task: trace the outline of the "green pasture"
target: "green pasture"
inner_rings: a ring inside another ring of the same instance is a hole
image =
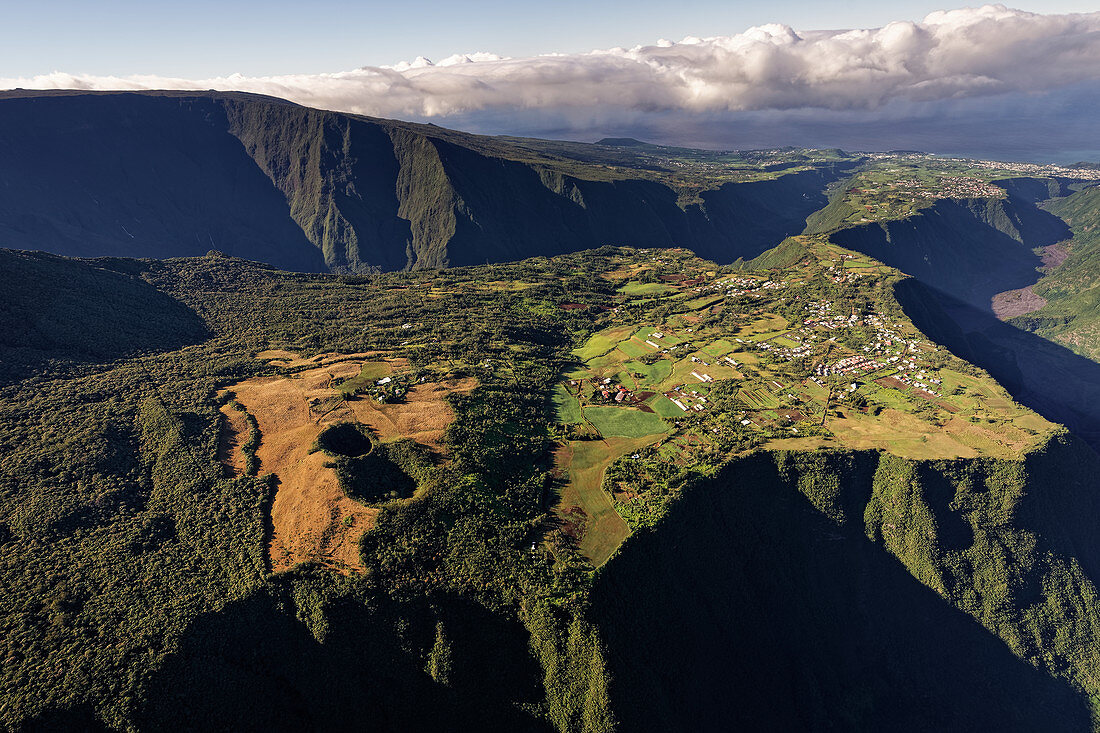
[[[644,375],[643,380],[645,384],[652,385],[657,385],[669,377],[672,373],[673,361],[666,359],[661,359],[649,365],[639,361],[631,361],[622,365],[633,373],[638,373]]]
[[[618,350],[624,354],[631,358],[638,358],[649,353],[653,353],[653,348],[643,343],[638,342],[631,339],[623,341],[618,344]]]
[[[708,354],[717,357],[729,355],[735,348],[734,344],[725,339],[718,339],[702,349]]]
[[[356,389],[369,386],[379,379],[392,374],[392,365],[386,361],[364,362],[359,374],[339,385],[338,389],[345,397],[354,394]]]
[[[678,407],[668,398],[661,394],[657,394],[646,403],[654,410],[656,414],[664,418],[675,419],[686,415],[687,413],[683,411]]]
[[[659,415],[629,408],[605,406],[590,406],[585,409],[585,415],[605,437],[617,437],[640,438],[667,432],[669,428]]]
[[[567,471],[568,483],[562,494],[560,507],[578,506],[586,513],[587,521],[584,534],[578,544],[579,551],[595,567],[602,566],[630,534],[630,527],[614,508],[611,497],[603,487],[606,469],[614,460],[638,450],[655,441],[656,435],[637,438],[614,437],[603,440],[571,441],[558,454],[559,465]]]
[[[615,347],[615,342],[610,339],[602,333],[598,333],[592,335],[582,347],[573,350],[572,353],[582,360],[587,362],[591,359],[605,354]]]
[[[713,305],[724,300],[725,296],[723,295],[708,295],[693,299],[684,304],[687,307],[694,310],[699,310]]]
[[[631,282],[619,288],[618,292],[625,295],[635,296],[644,295],[655,295],[667,293],[673,290],[671,286],[660,282],[649,283]]]
[[[557,384],[554,389],[552,395],[552,402],[558,422],[564,424],[575,424],[584,421],[579,401],[574,397],[563,384]]]

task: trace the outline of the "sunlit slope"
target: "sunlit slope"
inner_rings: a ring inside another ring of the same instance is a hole
[[[1072,229],[1072,238],[1064,244],[1060,262],[1052,262],[1046,275],[1033,287],[1036,293],[1047,300],[1046,306],[1017,320],[1018,324],[1066,346],[1095,360],[1100,358],[1100,270],[1100,187],[1093,186],[1050,202],[1046,208],[1066,221]]]

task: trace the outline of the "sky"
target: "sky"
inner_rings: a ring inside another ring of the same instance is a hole
[[[652,44],[658,40],[738,34],[751,26],[779,23],[801,30],[873,28],[898,20],[920,20],[930,12],[950,7],[942,2],[884,0],[774,0],[748,3],[723,0],[557,0],[536,3],[508,0],[350,2],[346,0],[195,0],[174,3],[127,0],[0,0],[0,77],[27,77],[55,72],[118,76],[135,74],[198,78],[240,74],[254,76],[332,72],[367,66],[391,65],[420,56],[435,60],[461,53],[488,52],[506,56],[526,56]],[[1026,0],[1011,7],[1045,13],[1089,12],[1100,9],[1096,0]]]
[[[275,95],[320,108],[423,121],[479,132],[523,134],[584,140],[611,135],[706,147],[761,147],[779,144],[835,146],[863,149],[910,146],[937,152],[1065,161],[1076,156],[1100,158],[1092,122],[1100,108],[1100,13],[1083,0],[1054,0],[954,9],[937,2],[870,1],[733,3],[710,0],[521,3],[509,2],[338,2],[334,0],[161,3],[41,1],[35,4],[1,0],[0,87],[136,89],[145,88],[241,89]],[[1058,126],[1048,124],[1053,110],[1061,115]]]

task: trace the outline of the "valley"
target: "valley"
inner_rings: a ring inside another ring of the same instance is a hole
[[[0,206],[0,549],[0,721],[6,729],[305,729],[361,727],[553,731],[762,728],[1096,730],[1100,662],[1099,537],[1100,366],[1094,328],[1096,170],[832,150],[699,151],[612,137],[593,144],[470,135],[437,127],[326,112],[253,95],[179,92],[120,94],[5,92],[0,97],[0,176],[12,194]],[[39,140],[39,157],[11,141]],[[84,148],[87,160],[57,181]]]
[[[919,692],[898,702],[921,720],[930,695],[944,715],[1024,720],[1040,709],[1070,729],[1085,729],[1100,614],[1092,599],[1100,551],[1089,531],[1097,455],[1073,435],[1017,402],[986,372],[963,361],[913,326],[895,295],[911,277],[820,235],[795,236],[753,262],[716,265],[685,250],[611,248],[513,263],[358,278],[284,272],[226,256],[165,260],[82,260],[4,253],[43,271],[124,283],[118,297],[137,299],[147,320],[169,319],[184,307],[208,332],[181,330],[178,347],[154,340],[135,351],[61,358],[62,341],[30,330],[3,348],[4,471],[0,471],[1,573],[9,673],[7,722],[94,718],[116,727],[202,720],[247,726],[290,718],[312,724],[364,719],[361,712],[322,704],[334,674],[349,689],[378,690],[382,670],[403,692],[368,694],[374,708],[418,727],[424,699],[466,724],[493,729],[575,730],[613,720],[754,720],[780,707],[809,722],[840,718],[874,728],[888,713],[842,691],[917,679]],[[731,609],[741,623],[675,650],[659,630],[708,608]],[[838,675],[790,679],[788,666],[719,663],[746,648],[775,661],[805,653],[808,644],[820,669],[840,664]],[[996,682],[959,691],[941,681],[968,658]],[[873,677],[850,645],[887,638],[906,655],[877,659]],[[689,710],[644,692],[679,678]],[[869,609],[860,629],[828,620],[846,615],[851,597]],[[244,416],[227,460],[225,408]],[[722,558],[726,574],[703,575],[702,555]],[[140,670],[119,696],[112,693],[122,668]],[[912,623],[885,629],[869,620],[894,614]],[[711,689],[739,688],[736,712]],[[248,683],[248,698],[226,692],[225,679]],[[61,683],[43,662],[69,660]],[[804,694],[830,701],[820,709],[797,705]],[[61,565],[70,570],[46,583],[36,574]],[[800,612],[824,602],[832,616]],[[66,651],[77,634],[84,656]],[[49,275],[27,286],[50,288]]]

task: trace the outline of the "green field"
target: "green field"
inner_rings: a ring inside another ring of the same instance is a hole
[[[723,295],[708,295],[688,301],[685,305],[694,310],[698,310],[707,307],[724,300],[725,296]]]
[[[724,356],[735,350],[735,345],[725,339],[720,339],[713,342],[702,350],[708,354],[717,357]]]
[[[622,352],[629,357],[633,358],[637,358],[649,353],[653,353],[653,348],[645,344],[632,340],[626,340],[618,343],[618,350]]]
[[[604,406],[590,406],[585,409],[585,415],[605,437],[619,437],[640,438],[667,432],[669,428],[659,415],[628,408]]]
[[[567,474],[568,483],[563,491],[559,505],[562,509],[578,505],[586,515],[585,531],[578,544],[579,551],[596,567],[602,566],[630,534],[630,528],[615,509],[610,496],[602,487],[607,467],[615,460],[652,443],[655,436],[637,438],[611,438],[599,441],[570,441],[556,452],[556,462]]]
[[[615,347],[615,342],[601,333],[597,333],[590,337],[584,346],[573,350],[573,354],[583,361],[587,361],[594,358],[605,354]]]
[[[631,282],[619,288],[617,292],[627,295],[652,295],[668,293],[674,289],[670,286],[663,283],[649,283]]]
[[[662,359],[651,364],[645,364],[644,362],[636,361],[627,362],[623,366],[632,372],[644,375],[643,379],[646,384],[653,385],[659,384],[670,376],[672,372],[673,361],[666,359]]]
[[[764,389],[760,388],[749,388],[739,390],[740,396],[746,403],[755,408],[772,409],[779,406],[779,402],[771,393]]]
[[[648,403],[656,413],[662,417],[675,419],[684,416],[686,412],[677,407],[671,400],[663,395],[657,395],[648,402]]]
[[[552,394],[552,401],[558,422],[565,424],[576,424],[583,422],[583,416],[579,402],[576,397],[569,393],[569,392],[563,384],[557,384]]]
[[[648,340],[661,345],[664,349],[682,343],[681,339],[672,334],[667,332],[664,328],[657,328],[647,325],[636,330],[632,335],[640,342],[644,342]],[[654,332],[659,332],[663,335],[659,338],[653,336]]]
[[[392,372],[392,366],[388,362],[376,361],[363,364],[360,374],[340,384],[338,390],[346,397],[355,393],[356,389],[369,386],[382,377],[389,376]]]

